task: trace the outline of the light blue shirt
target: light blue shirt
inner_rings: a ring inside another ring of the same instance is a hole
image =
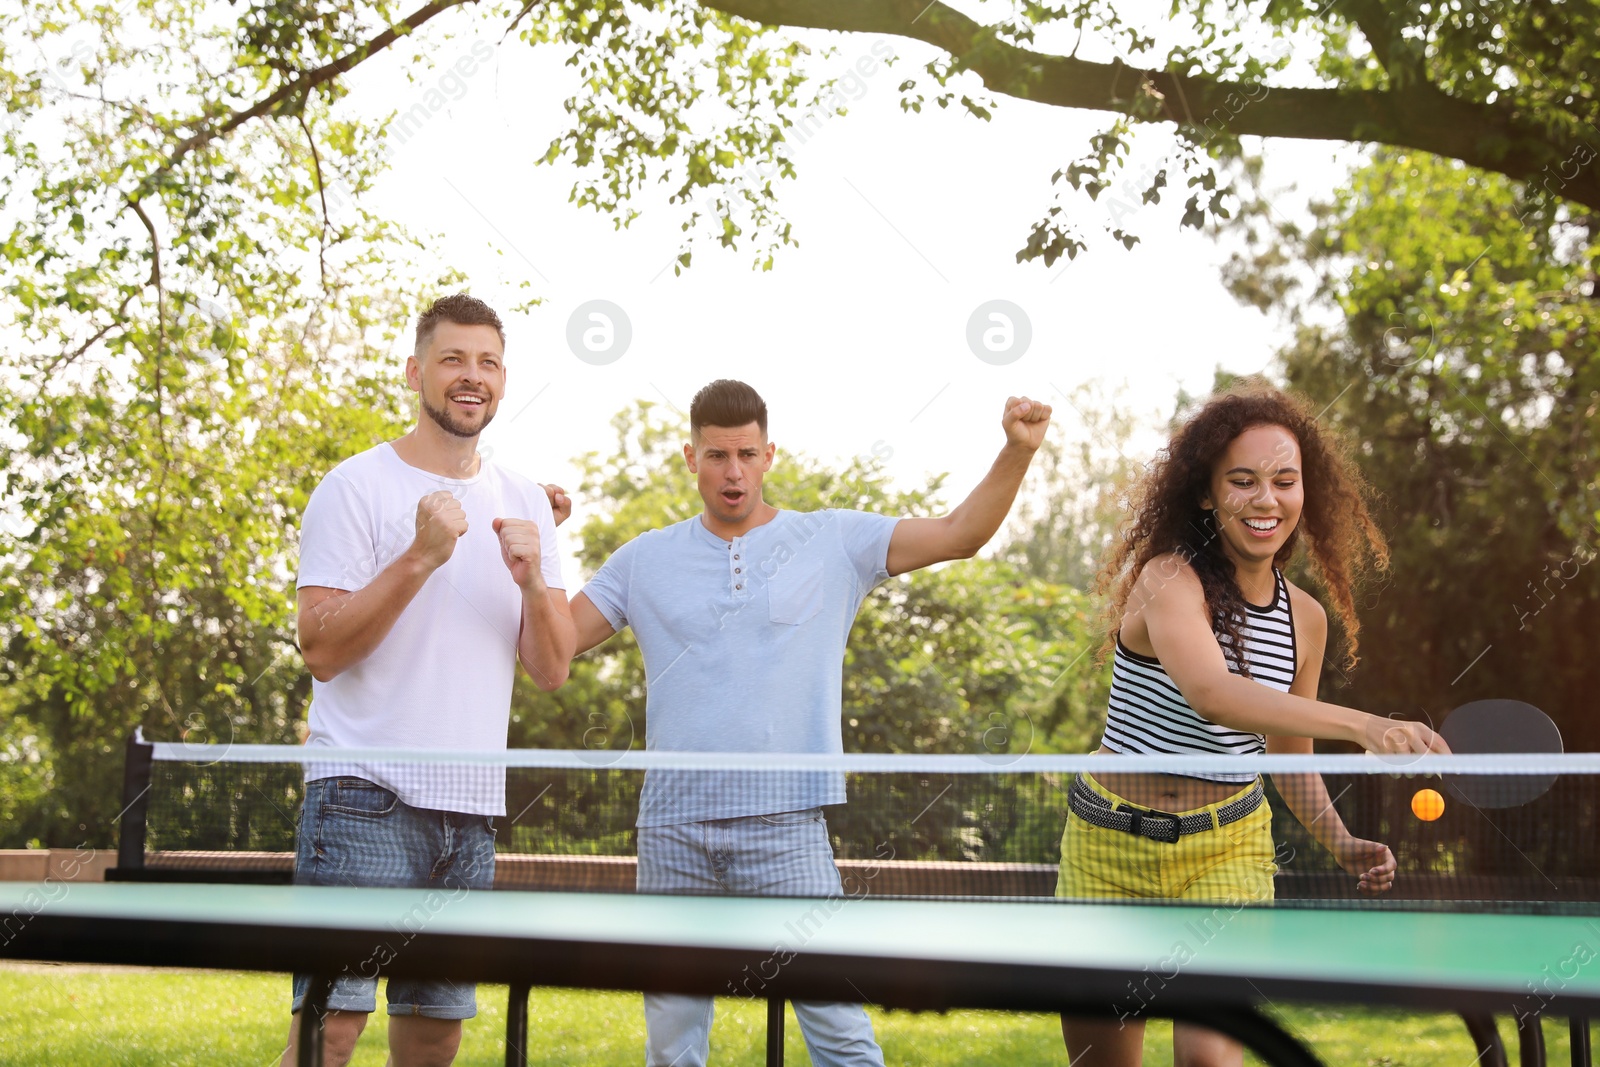
[[[839,509],[806,513],[780,511],[773,520],[727,542],[707,531],[699,516],[639,536],[616,551],[582,591],[616,631],[631,626],[644,656],[647,682],[646,748],[667,751],[841,753],[842,673],[845,648],[857,611],[869,591],[887,577],[887,551],[897,518]],[[638,825],[651,826],[764,814],[845,802],[843,775],[827,772],[657,772],[647,775]]]

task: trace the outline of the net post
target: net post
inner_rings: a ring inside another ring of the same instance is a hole
[[[784,1057],[785,997],[772,997],[767,999],[767,1035],[766,1062],[767,1067],[783,1067]]]
[[[512,982],[509,989],[506,1032],[505,1067],[526,1067],[527,1061],[528,1013],[530,987],[528,983]]]
[[[1589,1018],[1581,1015],[1574,1015],[1569,1018],[1570,1045],[1572,1067],[1591,1067],[1592,1057],[1589,1024]]]
[[[138,727],[126,740],[121,820],[119,831],[118,866],[124,870],[142,869],[144,865],[149,794],[152,776],[154,746],[143,738],[142,727]]]

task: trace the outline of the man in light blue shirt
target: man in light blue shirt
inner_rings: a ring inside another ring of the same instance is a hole
[[[643,654],[647,681],[646,741],[648,750],[840,754],[842,669],[846,644],[857,610],[872,588],[887,577],[975,554],[1001,526],[1048,425],[1051,407],[1023,398],[1009,398],[1002,421],[1006,442],[989,473],[959,506],[942,518],[897,518],[852,511],[788,512],[766,503],[761,487],[776,451],[767,438],[767,407],[755,390],[741,382],[720,379],[699,391],[690,407],[691,439],[683,451],[705,505],[702,515],[642,535],[618,549],[571,604],[581,653],[631,625]],[[639,818],[638,891],[839,898],[842,890],[820,807],[845,801],[842,774],[828,773],[657,772],[647,775]],[[646,997],[647,1067],[703,1067],[709,1054],[712,998],[651,994]],[[825,1067],[884,1063],[860,1005],[795,1002],[795,1011],[814,1064]]]

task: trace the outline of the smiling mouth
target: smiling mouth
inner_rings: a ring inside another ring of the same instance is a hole
[[[1274,518],[1244,518],[1240,521],[1252,534],[1263,537],[1273,535],[1281,524],[1281,520]]]
[[[454,403],[470,407],[479,407],[487,403],[487,398],[474,394],[454,394],[449,399]]]

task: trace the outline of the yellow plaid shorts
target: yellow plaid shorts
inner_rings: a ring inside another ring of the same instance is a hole
[[[1219,802],[1177,815],[1210,814],[1213,829],[1183,836],[1176,843],[1161,842],[1123,831],[1096,826],[1070,812],[1062,841],[1062,855],[1056,891],[1058,897],[1101,899],[1159,898],[1235,904],[1269,904],[1274,898],[1275,851],[1271,833],[1271,808],[1265,800],[1250,815],[1224,826],[1216,825],[1216,811],[1249,789],[1247,784],[1236,794]],[[1085,773],[1082,780],[1097,793],[1118,807],[1130,804]]]

